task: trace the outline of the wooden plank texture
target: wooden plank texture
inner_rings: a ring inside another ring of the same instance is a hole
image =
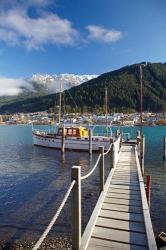
[[[105,203],[104,201],[102,208],[105,209],[111,210],[114,211],[114,210],[116,211],[135,213],[142,213],[142,206],[139,207],[135,206],[130,206],[121,204]]]
[[[112,219],[105,218],[99,217],[96,223],[97,226],[101,226],[101,228],[104,224],[104,227],[124,230],[128,231],[132,231],[137,232],[145,233],[145,230],[144,223],[140,223],[127,221]]]
[[[141,246],[141,247],[139,246],[128,244],[112,241],[103,240],[94,238],[91,238],[89,245],[87,249],[90,250],[148,250],[148,248],[146,247]]]
[[[155,237],[151,235],[151,232],[147,232],[147,226],[149,222],[150,218],[149,213],[143,210],[147,210],[147,206],[144,205],[145,201],[145,192],[142,191],[143,187],[143,179],[140,179],[140,171],[138,168],[138,161],[135,148],[135,145],[128,145],[126,144],[122,146],[119,160],[115,168],[108,188],[99,213],[92,231],[89,243],[85,249],[92,250],[106,250],[111,249],[118,250],[152,250],[149,244],[149,240],[151,236],[153,238]],[[148,223],[145,223],[145,213],[148,217]],[[150,233],[150,237],[146,234]],[[154,250],[155,249],[154,242],[153,242]]]
[[[111,240],[124,243],[133,244],[140,246],[145,246],[146,248],[147,244],[146,235],[142,233],[130,232],[114,229],[110,229],[102,227],[95,226],[92,236],[93,237],[106,240]]]
[[[143,216],[142,214],[130,213],[118,211],[113,211],[102,209],[99,216],[101,217],[110,218],[114,218],[122,220],[132,221],[139,222],[143,222],[144,220],[143,221]]]

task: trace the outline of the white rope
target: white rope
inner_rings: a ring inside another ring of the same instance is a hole
[[[88,174],[81,177],[81,180],[83,180],[89,177],[93,172],[97,166],[101,157],[101,153],[98,157],[98,158],[94,166],[90,172]]]
[[[53,226],[60,214],[68,198],[73,187],[76,182],[77,181],[73,180],[63,200],[59,208],[56,213],[53,217],[51,221],[44,232],[43,233],[35,245],[32,250],[37,250],[40,246],[48,234],[50,230],[51,230]]]
[[[104,154],[104,156],[108,154],[110,152],[112,145],[112,143],[111,143],[109,148]]]

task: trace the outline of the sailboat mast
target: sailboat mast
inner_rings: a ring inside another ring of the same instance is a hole
[[[143,124],[143,113],[142,115],[143,111],[142,113],[143,105],[143,86],[142,77],[143,79],[142,72],[142,65],[140,65],[140,116],[141,130],[141,136],[143,132],[142,126]]]
[[[62,97],[62,80],[60,80],[60,87],[59,100],[59,111],[58,122],[60,125],[61,119],[61,111]]]
[[[105,90],[105,109],[106,121],[106,125],[107,137],[108,135],[108,98],[107,87]]]

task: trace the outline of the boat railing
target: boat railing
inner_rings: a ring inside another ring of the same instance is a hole
[[[104,190],[105,186],[104,172],[105,168],[104,161],[104,157],[109,154],[110,154],[110,174],[112,170],[113,171],[115,165],[118,159],[119,154],[122,140],[121,133],[117,134],[115,141],[114,139],[110,139],[110,145],[109,149],[105,152],[104,153],[104,148],[103,146],[99,147],[99,155],[94,165],[89,172],[85,175],[81,176],[81,166],[74,166],[72,167],[71,176],[71,183],[59,207],[57,211],[54,215],[52,219],[47,227],[33,248],[33,250],[37,250],[41,245],[44,240],[47,236],[50,231],[58,218],[68,199],[72,191],[72,249],[79,249],[79,248],[81,244],[81,181],[85,180],[86,179],[91,175],[99,165],[99,186],[100,196]]]
[[[54,132],[50,129],[49,129],[46,131],[41,129],[35,128],[34,128],[33,127],[32,132],[37,134],[44,135],[53,133]]]
[[[93,125],[92,130],[92,135],[97,136],[107,136],[112,137],[112,130],[111,126],[101,125]],[[95,129],[97,130],[95,133]],[[97,131],[100,130],[102,131]]]

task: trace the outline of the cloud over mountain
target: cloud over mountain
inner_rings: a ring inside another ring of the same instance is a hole
[[[37,96],[41,90],[42,90],[44,94],[55,93],[60,91],[60,82],[64,83],[62,84],[63,90],[76,86],[84,82],[92,79],[98,76],[96,75],[80,75],[70,74],[50,75],[43,75],[37,74],[27,79],[19,78],[15,79],[3,77],[0,78],[0,96],[16,96],[20,94],[26,94],[35,93]]]
[[[15,79],[2,77],[1,79],[0,77],[0,96],[16,96],[22,93],[23,91],[23,89],[28,89],[29,91],[33,91],[33,87],[32,84],[25,80],[21,78]]]

